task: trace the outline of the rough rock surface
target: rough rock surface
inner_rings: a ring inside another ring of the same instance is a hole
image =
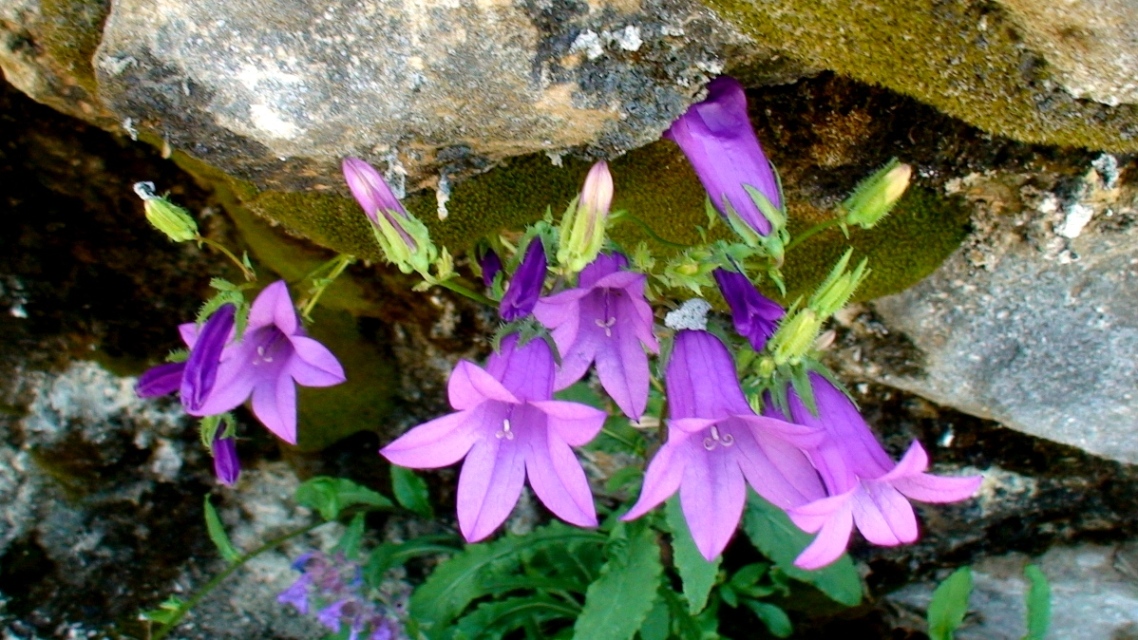
[[[1081,179],[1065,182],[1035,174],[992,173],[973,174],[949,185],[977,206],[974,236],[931,277],[908,291],[876,301],[873,305],[888,331],[902,332],[923,355],[907,371],[881,362],[865,364],[865,375],[968,413],[999,421],[1006,426],[1126,463],[1138,463],[1138,442],[1132,432],[1138,418],[1138,390],[1133,386],[1138,370],[1133,354],[1138,353],[1138,234],[1135,190],[1122,184],[1116,160],[1102,155]]]
[[[409,2],[386,0],[240,2],[123,0],[112,5],[95,62],[101,100],[131,127],[155,133],[173,146],[262,187],[297,189],[339,184],[338,160],[348,154],[389,160],[393,176],[407,175],[416,186],[429,176],[451,176],[518,154],[585,146],[611,153],[639,146],[654,139],[680,114],[707,78],[721,69],[725,45],[745,42],[704,8],[686,0],[655,0],[645,3],[523,2]]]
[[[1138,632],[1138,546],[1132,542],[1119,545],[1082,544],[1068,547],[1055,547],[1035,560],[1019,554],[984,559],[973,566],[974,586],[965,622],[955,636],[960,640],[1017,640],[1024,637],[1025,627],[1027,580],[1022,576],[1023,567],[1029,562],[1037,564],[1047,577],[1051,586],[1051,624],[1048,637],[1066,640],[1132,639]],[[922,617],[927,609],[935,583],[915,583],[888,596],[889,601]]]

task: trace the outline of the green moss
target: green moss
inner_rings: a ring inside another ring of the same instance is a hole
[[[1138,151],[1138,107],[1131,105],[1111,107],[1092,101],[1075,99],[1060,89],[1048,87],[1046,70],[1038,67],[1031,55],[1024,51],[1011,22],[990,4],[933,0],[844,0],[837,2],[766,0],[704,0],[709,5],[757,39],[817,68],[824,68],[912,96],[990,132],[1031,143],[1059,144],[1120,152]]]
[[[51,58],[61,65],[70,77],[74,78],[79,85],[93,96],[97,90],[92,60],[101,38],[102,26],[110,9],[108,0],[39,0],[42,19],[39,43]]]

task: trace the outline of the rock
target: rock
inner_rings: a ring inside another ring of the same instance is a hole
[[[900,332],[921,353],[910,359],[911,370],[881,362],[863,365],[865,375],[974,415],[996,420],[1006,426],[1123,462],[1138,463],[1138,443],[1132,435],[1138,413],[1138,394],[1133,386],[1138,367],[1133,356],[1138,350],[1138,226],[1138,196],[1132,186],[1121,187],[1114,159],[1103,157],[1079,179],[1061,180],[1054,175],[1002,172],[974,174],[950,185],[978,207],[973,237],[931,277],[906,292],[880,299],[873,305],[887,332]]]
[[[688,0],[653,0],[644,4],[567,2],[405,3],[392,0],[239,2],[126,0],[112,4],[95,61],[100,98],[119,118],[228,173],[272,189],[324,189],[340,185],[339,160],[349,154],[384,161],[400,192],[404,178],[416,188],[524,153],[589,146],[601,153],[620,152],[653,141],[686,107],[707,79],[722,69],[725,47],[746,41],[704,9]]]
[[[1028,562],[1037,564],[1047,577],[1051,587],[1051,623],[1048,637],[1069,640],[1089,640],[1133,638],[1138,630],[1138,543],[1131,542],[1118,545],[1083,544],[1066,547],[1055,547],[1035,560],[1019,554],[987,558],[973,565],[974,586],[965,623],[956,633],[958,640],[1018,640],[1024,637],[1026,608],[1025,600],[1028,584],[1021,572]],[[890,602],[923,618],[936,585],[932,583],[914,583],[888,596]]]

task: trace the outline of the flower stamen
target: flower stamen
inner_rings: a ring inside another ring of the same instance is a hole
[[[730,434],[720,434],[718,427],[713,424],[710,428],[711,433],[710,437],[705,437],[703,444],[704,448],[709,451],[713,450],[719,445],[726,447],[731,447],[734,443],[734,437]]]
[[[604,321],[600,319],[595,319],[595,324],[604,330],[606,337],[612,337],[612,332],[611,327],[613,327],[616,321],[616,317],[611,317]]]
[[[499,439],[505,438],[507,440],[514,440],[514,433],[511,429],[511,425],[508,418],[503,420],[503,429],[495,433],[495,437]]]

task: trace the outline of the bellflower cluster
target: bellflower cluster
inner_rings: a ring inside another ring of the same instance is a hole
[[[291,586],[277,596],[277,602],[291,606],[303,616],[315,612],[318,622],[335,634],[347,628],[349,640],[392,640],[405,637],[392,607],[383,604],[365,593],[361,566],[340,556],[330,556],[321,552],[312,552],[301,556],[293,564],[293,568],[303,573]]]

